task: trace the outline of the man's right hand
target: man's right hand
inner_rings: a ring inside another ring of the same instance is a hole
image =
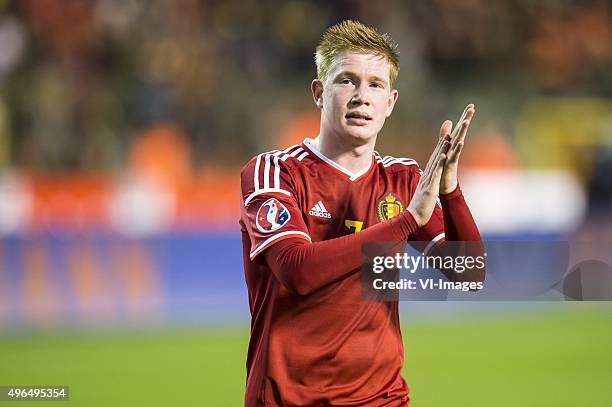
[[[450,144],[450,135],[452,124],[451,120],[445,120],[441,127],[438,142],[426,166],[416,187],[413,197],[409,204],[407,209],[415,219],[419,227],[424,226],[430,219],[433,213],[437,199],[439,194],[440,182],[445,162]]]

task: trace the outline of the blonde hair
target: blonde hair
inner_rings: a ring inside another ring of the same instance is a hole
[[[334,58],[343,52],[348,51],[360,53],[370,53],[381,56],[386,58],[390,65],[390,84],[393,88],[399,71],[399,57],[398,46],[388,34],[382,34],[375,29],[367,26],[359,22],[350,20],[345,20],[329,28],[323,35],[320,42],[316,48],[315,55],[315,61],[318,79],[325,82],[331,70],[333,64]]]

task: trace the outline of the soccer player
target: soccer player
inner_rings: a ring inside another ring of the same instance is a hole
[[[381,157],[374,149],[378,133],[393,110],[399,92],[394,87],[399,68],[396,47],[389,36],[355,21],[344,21],[328,29],[316,49],[317,78],[310,84],[314,101],[321,111],[320,133],[298,145],[257,155],[243,169],[241,176],[242,197],[241,222],[245,272],[252,318],[247,363],[246,406],[406,406],[409,400],[407,382],[402,378],[403,352],[397,301],[364,301],[361,296],[360,273],[362,243],[374,241],[429,241],[425,252],[444,245],[446,241],[480,241],[480,236],[457,182],[457,167],[467,130],[475,110],[473,105],[467,105],[458,131],[451,134],[452,123],[447,120],[442,124],[437,144],[426,167],[421,171],[415,161],[407,158]],[[482,273],[469,275],[482,282]],[[446,271],[448,279],[461,278]]]

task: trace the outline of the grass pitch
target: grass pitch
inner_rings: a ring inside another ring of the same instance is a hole
[[[561,304],[548,311],[530,311],[517,314],[498,313],[473,315],[456,320],[404,322],[403,331],[406,347],[406,365],[404,374],[411,388],[412,406],[495,407],[509,406],[612,406],[612,308],[585,304]],[[138,331],[15,333],[0,332],[0,385],[70,385],[70,401],[52,405],[100,406],[242,406],[245,372],[244,365],[248,335],[247,328],[218,328],[206,330],[186,329],[161,329]],[[40,402],[0,402],[0,405],[41,406]]]

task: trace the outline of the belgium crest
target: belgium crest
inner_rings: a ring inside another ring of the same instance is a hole
[[[404,209],[402,202],[391,193],[388,193],[383,199],[378,202],[377,207],[378,218],[381,222],[392,218],[400,214]]]

